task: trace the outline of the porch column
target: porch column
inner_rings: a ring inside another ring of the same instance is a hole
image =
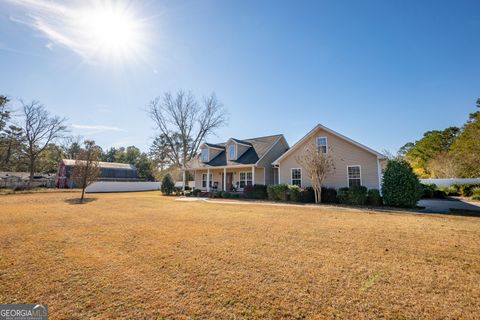
[[[255,185],[255,168],[256,167],[252,166],[252,186]]]
[[[183,170],[183,176],[182,174],[183,178],[183,185],[182,190],[185,191],[186,179],[186,172],[187,171]]]
[[[224,168],[223,173],[223,191],[227,191],[226,184],[227,179],[226,178],[226,168]]]
[[[207,169],[207,192],[211,191],[210,190],[210,169]]]

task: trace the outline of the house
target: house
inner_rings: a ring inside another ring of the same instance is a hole
[[[139,181],[138,175],[136,167],[130,164],[121,163],[99,162],[100,171],[100,175],[98,181]],[[60,161],[57,176],[56,188],[71,188],[75,187],[75,185],[71,178],[71,176],[76,160],[70,159],[64,159]]]
[[[308,144],[316,146],[320,152],[327,153],[331,153],[331,155],[335,169],[327,176],[324,182],[324,186],[337,189],[343,187],[357,186],[361,185],[371,189],[380,189],[382,176],[382,166],[386,161],[386,156],[339,133],[320,124],[319,124],[309,132],[289,149],[274,161],[272,163],[275,169],[276,183],[281,184],[291,184],[303,187],[311,186],[311,182],[307,174],[297,160],[301,156],[304,149]]]
[[[205,191],[242,191],[246,185],[261,184],[265,185],[282,184],[297,185],[301,187],[308,187],[312,185],[307,173],[297,160],[301,156],[304,149],[308,144],[314,145],[320,152],[330,153],[335,168],[325,179],[324,186],[335,188],[347,187],[361,185],[371,189],[380,189],[382,174],[382,167],[385,163],[386,157],[380,153],[320,124],[319,124],[290,148],[283,135],[278,135],[240,140],[232,138],[223,143],[204,143],[200,148],[201,152],[187,164],[184,171],[193,174],[195,188]]]
[[[231,138],[223,143],[203,143],[200,147],[201,152],[186,165],[185,170],[194,176],[195,188],[205,191],[211,191],[215,190],[222,191],[242,191],[246,185],[258,184],[269,185],[274,184],[274,169],[271,163],[286,151],[290,147],[282,134],[269,136],[246,139],[239,139]]]

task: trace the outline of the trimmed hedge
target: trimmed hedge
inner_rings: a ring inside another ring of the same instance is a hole
[[[301,199],[301,195],[300,188],[296,185],[288,185],[288,190],[287,194],[288,196],[287,200],[290,201],[295,202],[299,202]]]
[[[311,187],[307,187],[300,190],[300,201],[304,203],[315,203],[315,196],[314,189]]]
[[[376,206],[380,206],[383,204],[383,200],[378,189],[369,189],[367,193],[367,204],[369,205]]]
[[[254,199],[267,199],[268,195],[267,190],[267,186],[259,184],[252,185],[254,186],[249,185],[245,186],[244,189],[243,193],[245,198]]]
[[[329,203],[331,204],[338,203],[337,194],[337,193],[336,189],[332,188],[328,188],[322,187],[321,192],[321,202],[324,203]],[[313,200],[312,202],[314,202],[314,197]]]
[[[267,186],[268,199],[276,201],[287,201],[288,199],[288,189],[289,191],[288,185],[284,184],[281,184],[277,185]]]
[[[415,207],[418,201],[422,195],[423,189],[417,177],[414,173],[410,165],[405,160],[389,160],[383,177],[382,192],[385,204],[390,206],[405,207]]]

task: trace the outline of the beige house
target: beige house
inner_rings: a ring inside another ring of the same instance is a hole
[[[194,176],[194,182],[195,188],[205,191],[242,191],[246,185],[251,185],[258,184],[269,185],[274,184],[274,170],[272,162],[287,151],[289,146],[283,135],[274,135],[270,136],[239,140],[231,137],[227,142],[217,144],[205,143],[200,147],[201,153],[190,161],[186,166],[184,172],[188,172]]]
[[[386,159],[384,155],[363,145],[324,126],[319,124],[299,141],[272,163],[275,169],[274,176],[274,183],[279,184],[292,184],[304,187],[311,186],[311,182],[305,170],[298,163],[296,159],[301,156],[304,149],[307,144],[314,144],[320,152],[331,153],[335,168],[326,178],[323,184],[327,187],[337,188],[361,185],[371,189],[380,189],[382,174],[382,165]]]
[[[187,164],[184,173],[189,172],[194,178],[194,188],[204,191],[242,191],[246,185],[263,184],[261,185],[284,184],[297,185],[301,187],[311,186],[311,182],[307,174],[297,160],[301,156],[305,146],[309,144],[314,144],[320,152],[331,153],[335,169],[329,174],[324,182],[324,186],[337,189],[343,187],[361,185],[371,189],[380,189],[382,174],[382,166],[386,161],[386,156],[363,145],[324,126],[319,124],[298,142],[290,148],[283,135],[276,135],[242,140],[231,138],[226,142],[217,144],[205,143],[200,147],[201,152]]]

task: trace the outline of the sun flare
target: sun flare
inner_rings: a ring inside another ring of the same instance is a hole
[[[92,54],[106,58],[124,59],[129,58],[139,53],[144,45],[145,32],[144,27],[140,19],[133,14],[132,10],[128,6],[116,4],[109,2],[101,2],[103,3],[79,11],[77,23],[78,30],[82,35],[86,44],[90,47]]]

